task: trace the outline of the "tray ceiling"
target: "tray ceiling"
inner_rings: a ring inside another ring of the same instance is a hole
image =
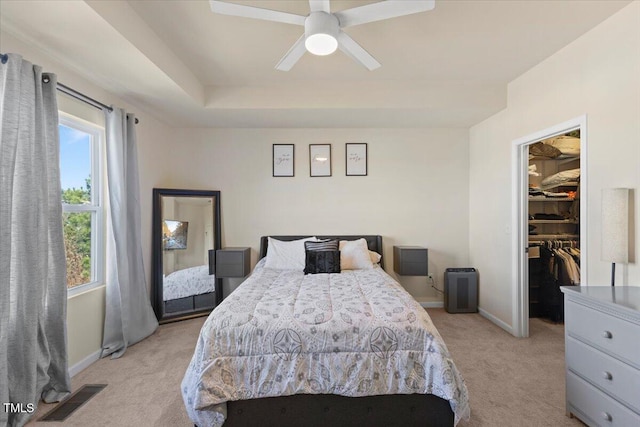
[[[624,7],[629,1],[568,0],[534,1],[436,0],[435,10],[345,29],[383,65],[375,71],[366,70],[339,51],[325,58],[307,54],[287,73],[273,68],[301,33],[301,27],[211,13],[208,1],[1,1],[0,22],[2,32],[28,45],[33,45],[69,69],[171,125],[195,127],[469,127],[506,107],[506,84]],[[238,3],[306,15],[310,8],[305,0],[275,1],[236,1]],[[331,6],[334,12],[372,2],[333,0]]]

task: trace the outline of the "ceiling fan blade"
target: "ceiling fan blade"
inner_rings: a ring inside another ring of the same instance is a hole
[[[435,0],[386,0],[334,13],[340,23],[341,28],[397,17],[432,10],[435,6]]]
[[[295,43],[278,63],[275,68],[281,71],[289,71],[306,52],[305,43],[305,35],[303,34]]]
[[[224,2],[226,1],[213,0],[209,0],[211,9],[214,13],[258,19],[285,23],[304,26],[306,16],[296,15],[294,14],[249,6]]]
[[[378,61],[363,48],[358,43],[345,33],[341,31],[338,36],[338,45],[341,50],[357,62],[361,64],[371,71],[380,67],[381,65]]]
[[[323,11],[327,13],[330,13],[330,0],[309,0],[311,13],[312,12],[314,12]]]

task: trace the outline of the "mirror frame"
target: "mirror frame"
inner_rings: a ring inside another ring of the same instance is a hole
[[[209,254],[209,271],[215,273],[215,251],[221,248],[221,226],[220,191],[214,190],[197,190],[154,188],[153,193],[152,245],[152,305],[159,323],[164,323],[187,319],[206,315],[212,311],[223,299],[222,279],[215,278],[215,306],[189,311],[182,311],[175,314],[164,313],[163,286],[163,260],[162,237],[162,197],[194,197],[215,198],[215,205],[213,209],[214,247]]]

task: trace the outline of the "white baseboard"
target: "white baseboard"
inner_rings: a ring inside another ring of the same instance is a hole
[[[445,306],[444,305],[443,301],[428,301],[424,302],[419,302],[420,305],[424,308],[442,308]]]
[[[99,360],[102,349],[100,349],[95,352],[89,355],[82,360],[75,364],[69,368],[69,377],[73,377],[82,371],[87,368],[92,364]]]
[[[498,326],[506,331],[512,335],[514,335],[513,332],[513,328],[509,325],[491,314],[481,308],[479,308],[479,314]]]

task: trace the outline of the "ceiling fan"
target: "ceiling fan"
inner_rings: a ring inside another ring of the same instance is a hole
[[[361,46],[341,29],[348,27],[431,10],[435,5],[435,0],[385,0],[333,13],[330,12],[330,0],[309,0],[310,8],[310,14],[306,16],[214,0],[210,0],[211,9],[215,13],[252,18],[304,26],[305,32],[295,43],[278,63],[275,68],[282,71],[289,71],[306,51],[316,55],[328,55],[332,53],[338,48],[354,60],[371,71],[382,65]]]

